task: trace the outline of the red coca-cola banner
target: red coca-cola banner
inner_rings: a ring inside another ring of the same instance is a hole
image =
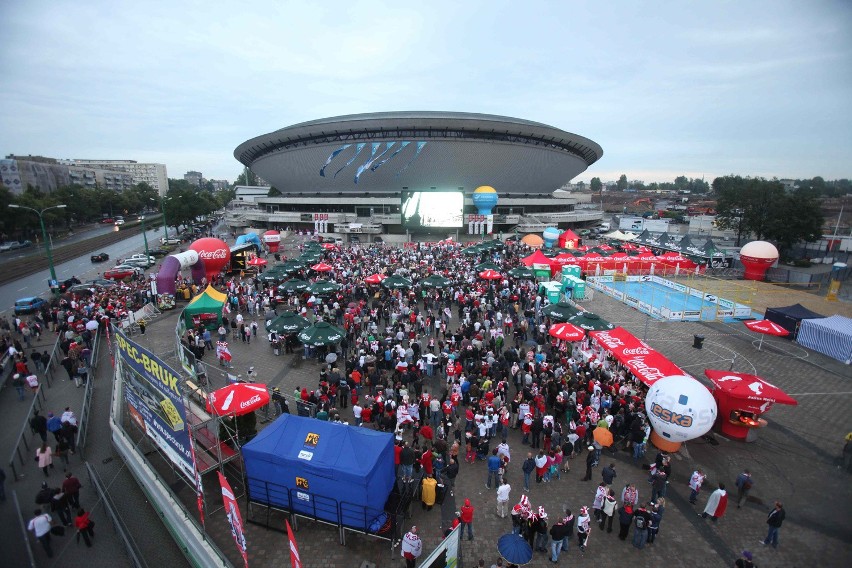
[[[621,326],[611,330],[593,331],[588,334],[614,356],[645,384],[650,386],[659,379],[669,376],[687,374],[664,356],[633,335]]]

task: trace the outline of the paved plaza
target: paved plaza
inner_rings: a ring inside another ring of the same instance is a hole
[[[730,566],[744,548],[753,551],[758,566],[848,566],[852,557],[852,540],[850,476],[838,467],[844,435],[852,429],[852,368],[781,339],[767,339],[759,352],[756,338],[739,323],[673,323],[656,321],[600,293],[581,305],[622,326],[701,380],[705,367],[759,374],[800,401],[796,407],[776,406],[766,416],[769,422],[754,443],[746,444],[715,436],[715,444],[703,439],[689,441],[673,459],[673,474],[667,493],[667,506],[656,543],[640,551],[612,535],[593,529],[586,552],[581,555],[575,541],[559,562],[564,565],[611,566],[624,561],[636,566]],[[107,358],[98,371],[89,443],[85,455],[107,481],[113,499],[124,504],[123,514],[150,566],[185,564],[171,538],[115,456],[108,435],[108,407],[111,372]],[[484,462],[462,463],[454,497],[428,512],[415,503],[403,532],[415,523],[424,542],[424,556],[441,540],[442,526],[467,497],[475,507],[475,540],[462,543],[464,566],[474,566],[481,557],[489,567],[497,558],[496,539],[511,530],[511,520],[497,517],[495,491],[485,489],[486,469]],[[398,547],[392,554],[387,542],[347,533],[347,546],[340,546],[335,528],[300,519],[296,535],[304,565],[359,567],[364,559],[378,566],[403,566]],[[298,386],[317,387],[320,364],[302,359],[301,354],[276,356],[264,339],[247,344],[231,341],[235,372],[245,374],[250,365],[255,367],[260,381],[289,394]],[[100,528],[96,548],[87,549],[64,536],[62,561],[48,562],[37,543],[33,546],[38,566],[122,566],[130,564],[103,513],[88,499],[92,492],[87,487],[83,503],[96,511]],[[590,506],[601,472],[595,467],[591,482],[582,482],[584,454],[571,463],[571,471],[555,482],[533,485],[528,495],[533,507],[544,506],[553,521],[566,505],[576,514],[581,506]],[[699,517],[711,488],[720,481],[732,488],[737,474],[748,467],[756,480],[748,504],[738,510],[732,500],[727,513],[716,525]],[[248,522],[247,537],[251,567],[289,566],[288,542],[285,535]],[[181,306],[151,321],[145,335],[133,339],[168,357],[174,366],[174,331]],[[602,464],[615,463],[617,494],[626,482],[636,483],[643,501],[650,496],[646,470],[633,466],[626,452],[604,452]],[[208,516],[207,530],[235,567],[242,564],[222,511]],[[783,501],[787,514],[777,551],[757,543],[766,535],[765,516],[776,499]],[[511,431],[508,438],[513,458],[507,476],[512,486],[510,505],[522,496],[521,463],[526,454],[519,431]],[[34,464],[27,464],[23,481],[6,483],[8,493],[15,488],[26,514],[41,478]],[[188,515],[195,515],[195,498],[144,441],[140,448],[146,451],[187,507]],[[25,419],[11,389],[3,390],[0,405],[10,424],[2,451]],[[59,381],[48,392],[52,406],[76,403],[83,395],[66,381]],[[687,478],[699,466],[709,475],[697,506],[689,505]],[[4,538],[21,538],[7,501],[3,507]],[[207,501],[218,508],[221,501],[214,473],[204,478]],[[223,386],[226,379],[210,353],[204,361],[212,364],[210,378],[214,386]],[[243,519],[262,520],[265,510],[255,507],[251,512],[241,500]],[[551,565],[545,553],[536,553],[531,566]],[[704,349],[693,349],[693,334],[705,335]],[[71,465],[84,482],[80,457],[74,456]],[[430,390],[438,394],[442,385],[435,378]],[[342,410],[343,419],[351,420],[351,409]],[[240,493],[239,479],[230,480]]]

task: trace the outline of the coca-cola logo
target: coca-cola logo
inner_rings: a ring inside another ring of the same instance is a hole
[[[626,361],[626,364],[637,374],[648,380],[656,380],[667,376],[658,368],[649,366],[643,359],[639,358],[637,359],[630,359]]]
[[[612,349],[623,345],[621,338],[614,337],[609,334],[605,332],[601,332],[596,335],[596,339],[603,344],[606,348]]]
[[[255,395],[253,396],[247,400],[241,402],[239,407],[243,409],[260,402],[261,399],[259,395]]]
[[[205,260],[219,259],[223,259],[227,258],[228,250],[224,248],[220,248],[212,251],[204,250],[198,252],[199,258]]]
[[[623,350],[624,355],[647,355],[651,352],[646,348],[641,347],[639,348],[628,348]]]
[[[281,238],[280,235],[265,235],[264,237],[264,241],[268,243],[271,242],[280,242]]]

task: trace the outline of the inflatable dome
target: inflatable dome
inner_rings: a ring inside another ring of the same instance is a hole
[[[753,241],[746,244],[740,251],[740,260],[745,269],[744,275],[744,279],[749,280],[764,280],[766,270],[778,260],[779,256],[777,248],[769,242],[763,241]]]
[[[477,209],[479,215],[488,215],[492,214],[493,207],[498,203],[498,196],[496,190],[490,186],[480,186],[474,190],[472,197],[473,204]]]
[[[647,414],[653,428],[651,440],[659,449],[675,452],[681,443],[704,435],[713,427],[717,413],[717,404],[710,391],[693,377],[677,375],[662,378],[652,385],[646,397],[645,405]]]

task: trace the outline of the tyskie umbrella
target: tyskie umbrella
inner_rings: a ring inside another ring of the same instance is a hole
[[[331,293],[336,291],[340,289],[340,285],[336,283],[331,281],[322,280],[318,280],[308,286],[308,290],[312,293],[318,295],[322,295]]]
[[[582,311],[569,318],[568,322],[590,331],[610,330],[615,328],[615,326],[594,313],[586,311]]]
[[[501,267],[495,263],[489,261],[485,261],[478,264],[474,266],[474,269],[479,272],[487,270],[500,271]]]
[[[405,289],[413,287],[412,281],[398,275],[394,275],[384,279],[381,283],[381,285],[389,289],[395,290],[398,289]]]
[[[331,345],[339,342],[345,335],[345,331],[324,321],[319,321],[299,332],[297,336],[300,342],[307,345],[316,346]]]
[[[524,565],[530,562],[533,557],[533,552],[532,548],[526,540],[522,536],[511,533],[499,537],[497,545],[498,551],[502,558],[511,564]]]
[[[558,323],[551,326],[548,331],[549,335],[557,339],[572,342],[582,340],[585,336],[585,331],[581,328],[575,325],[568,323]]]
[[[288,334],[295,333],[308,327],[310,323],[307,319],[299,315],[289,311],[285,311],[267,324],[265,329],[269,332],[274,332],[278,334]]]
[[[761,337],[759,342],[758,349],[760,352],[764,338],[763,335],[786,336],[790,334],[789,331],[777,324],[769,320],[763,319],[765,320],[749,320],[744,322],[744,325],[753,331],[760,333]]]
[[[275,267],[282,272],[288,273],[297,271],[304,267],[304,263],[302,263],[296,260],[288,260]]]
[[[438,275],[434,274],[424,279],[420,282],[422,287],[427,288],[435,288],[440,289],[448,287],[452,284],[452,281],[445,277]]]
[[[565,322],[579,311],[574,307],[566,302],[557,302],[559,303],[547,305],[541,312],[546,316],[557,322]]]
[[[307,290],[309,286],[309,283],[303,280],[299,279],[291,279],[287,280],[277,287],[279,290],[288,293],[299,292]]]
[[[208,394],[207,407],[208,412],[212,412],[220,416],[234,415],[238,416],[246,414],[258,409],[269,403],[270,397],[265,385],[248,383],[234,383]]]
[[[534,279],[535,275],[533,271],[527,268],[523,267],[517,267],[508,271],[508,275],[520,279]]]

